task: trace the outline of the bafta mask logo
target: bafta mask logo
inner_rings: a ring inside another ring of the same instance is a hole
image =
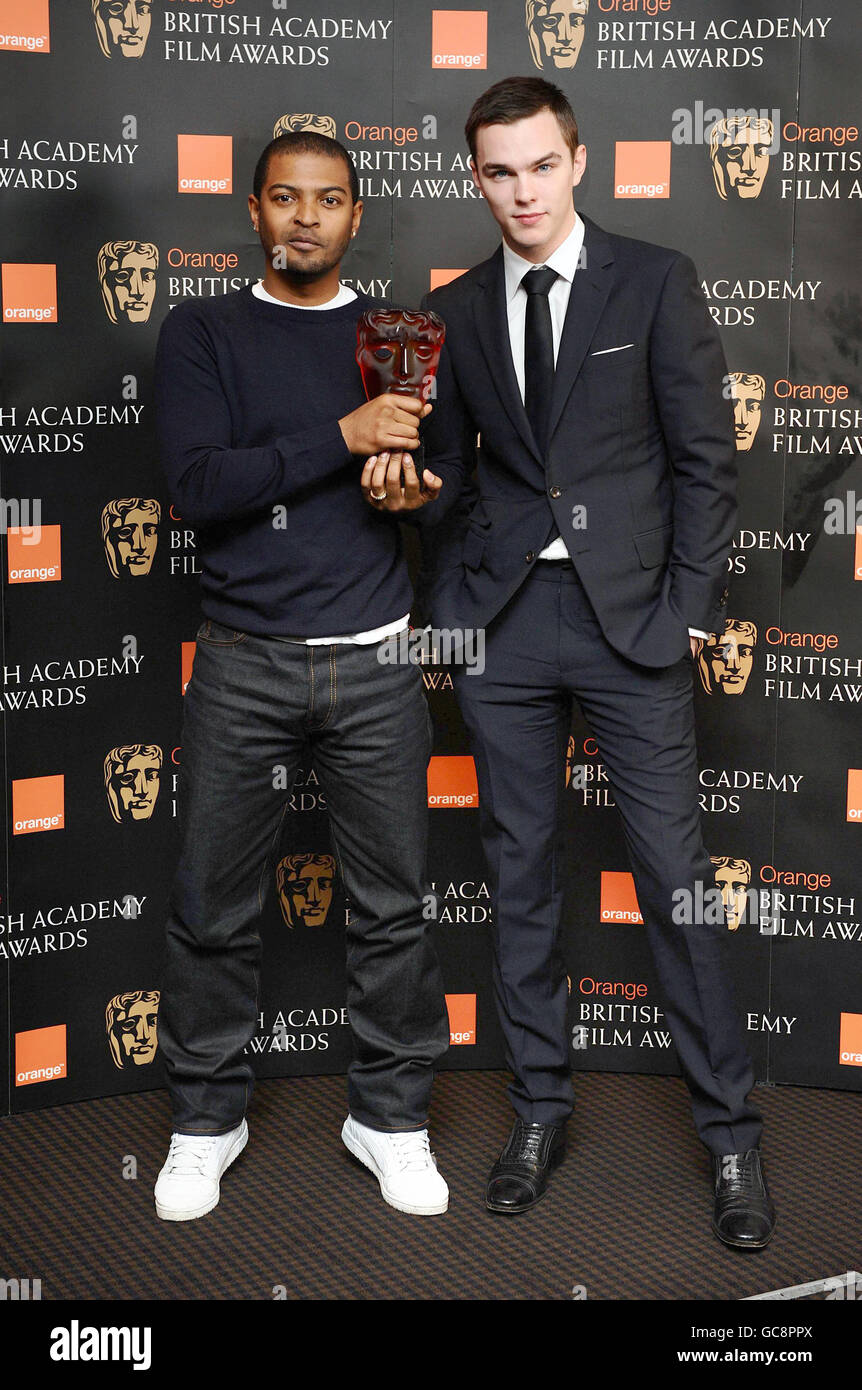
[[[153,5],[152,0],[91,0],[93,17],[100,49],[106,57],[140,58],[144,53],[150,32]]]
[[[725,913],[726,925],[730,931],[736,931],[745,917],[747,902],[747,893],[751,880],[751,866],[748,861],[727,856],[711,856],[711,861],[715,868],[715,883],[721,892]]]
[[[366,394],[369,399],[385,393],[403,394],[428,400],[436,372],[445,335],[445,325],[437,315],[429,311],[389,310],[368,310],[358,319],[356,360],[359,365]]]
[[[273,139],[289,133],[299,131],[308,131],[327,136],[333,139],[337,139],[336,122],[331,116],[312,113],[291,113],[280,116],[275,124],[273,131]]]
[[[158,529],[161,513],[160,504],[156,499],[139,498],[114,499],[104,507],[101,516],[101,534],[109,569],[114,578],[139,576],[149,574],[158,543]]]
[[[335,863],[331,854],[288,854],[277,865],[276,876],[278,895],[283,918],[287,926],[306,925],[314,927],[324,925],[332,903]]]
[[[715,185],[720,198],[732,201],[753,199],[759,197],[768,168],[773,141],[774,126],[771,119],[750,115],[728,117],[719,121],[712,127],[710,134],[710,154]]]
[[[157,1049],[157,1016],[161,992],[138,990],[119,994],[110,1000],[106,1008],[106,1031],[112,1058],[118,1069],[149,1065],[154,1059]]]
[[[750,451],[761,420],[762,407],[766,392],[766,381],[761,375],[733,372],[727,376],[733,402],[736,446],[737,451]]]
[[[148,321],[156,293],[156,273],[159,263],[159,252],[155,244],[139,241],[112,241],[103,245],[98,253],[98,272],[105,310],[111,322],[143,323]]]
[[[558,69],[571,69],[576,65],[582,46],[585,29],[585,21],[589,8],[589,0],[526,0],[526,27],[532,57],[536,67],[542,69],[551,64]]]
[[[701,682],[705,691],[710,694],[717,690],[727,695],[738,695],[744,691],[753,667],[753,652],[757,639],[757,629],[755,623],[745,620],[728,620],[724,633],[711,635],[708,640],[699,639],[697,662]]]
[[[110,749],[104,760],[105,789],[112,816],[117,823],[125,823],[150,819],[158,796],[163,758],[162,749],[156,745],[126,745]]]

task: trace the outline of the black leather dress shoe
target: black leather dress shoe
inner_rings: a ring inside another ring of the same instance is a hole
[[[514,1214],[529,1210],[544,1194],[551,1171],[565,1158],[566,1141],[564,1125],[528,1123],[519,1118],[515,1121],[506,1144],[490,1173],[486,1189],[486,1205],[489,1211]]]
[[[712,1157],[715,1197],[712,1230],[725,1245],[742,1249],[760,1249],[766,1246],[774,1231],[775,1213],[763,1172],[760,1151],[754,1148],[742,1153]]]

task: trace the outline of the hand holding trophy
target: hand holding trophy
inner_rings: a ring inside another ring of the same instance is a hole
[[[411,399],[411,413],[415,412],[415,401],[421,406],[420,419],[433,408],[428,404],[445,336],[445,325],[437,315],[429,311],[374,309],[364,313],[358,321],[356,357],[368,401],[387,395]],[[368,500],[376,507],[389,510],[411,510],[436,497],[443,483],[432,474],[416,470],[410,453],[384,451],[369,458],[363,470],[362,485]]]

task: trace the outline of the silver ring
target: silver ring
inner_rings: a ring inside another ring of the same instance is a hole
[[[379,495],[373,492],[370,492],[370,496],[373,501],[377,502],[381,502],[386,500],[388,495],[386,491],[385,491]]]

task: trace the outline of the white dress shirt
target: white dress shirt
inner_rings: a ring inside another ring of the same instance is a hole
[[[548,292],[552,329],[554,361],[556,363],[573,280],[581,258],[586,227],[576,212],[574,226],[568,236],[542,264],[555,271],[558,277]],[[521,283],[525,274],[537,267],[536,263],[526,260],[515,252],[504,242],[503,249],[507,317],[512,358],[522,402],[525,396],[524,358],[525,348],[525,325],[527,294]],[[538,555],[537,560],[569,559],[569,553],[561,536],[557,535]],[[690,635],[706,638],[709,634],[689,628]]]
[[[407,629],[409,614],[380,627],[354,634],[308,639],[278,639],[282,640],[298,640],[307,645],[325,645],[350,643],[360,645],[368,645],[379,641],[388,636]],[[319,305],[289,304],[273,296],[264,289],[262,281],[258,281],[252,287],[252,293],[258,298],[266,302],[288,307],[309,310],[327,310],[340,308],[356,299],[358,294],[352,288],[341,283],[336,294],[331,300]]]

